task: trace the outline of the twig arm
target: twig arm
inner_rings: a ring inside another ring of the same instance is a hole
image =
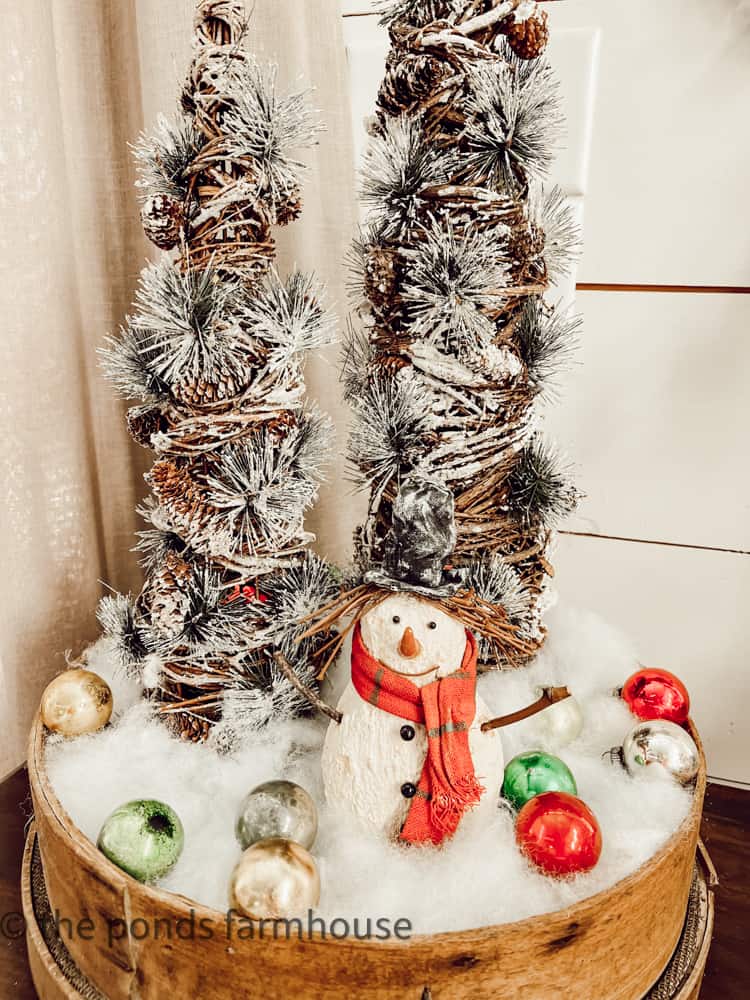
[[[275,651],[274,656],[274,661],[287,679],[312,706],[338,724],[342,722],[343,714],[326,703],[307,685],[302,681],[286,658],[280,651]]]
[[[511,725],[528,718],[571,696],[566,686],[557,688],[548,688],[544,689],[542,696],[534,703],[513,713],[495,718],[482,724],[481,731],[485,732]]]

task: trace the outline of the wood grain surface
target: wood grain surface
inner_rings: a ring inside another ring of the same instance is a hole
[[[22,899],[24,910],[27,950],[29,965],[33,982],[40,1000],[79,1000],[81,995],[67,980],[48,948],[36,917],[33,900],[31,869],[31,860],[35,839],[35,827],[32,822],[26,842],[23,860],[21,880]]]

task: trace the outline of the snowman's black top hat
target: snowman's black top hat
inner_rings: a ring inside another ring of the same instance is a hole
[[[406,591],[429,597],[446,597],[454,594],[462,587],[458,574],[444,568],[457,542],[453,494],[444,485],[421,476],[413,475],[403,481],[393,507],[391,528],[385,539],[383,565],[365,573],[365,582],[393,591]]]

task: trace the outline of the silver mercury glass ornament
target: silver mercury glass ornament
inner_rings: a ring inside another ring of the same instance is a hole
[[[243,849],[268,838],[283,838],[301,845],[307,849],[311,848],[317,834],[318,822],[316,805],[310,795],[300,786],[290,781],[274,780],[257,786],[246,796],[241,805],[235,827],[236,836]]]
[[[618,759],[631,775],[636,776],[646,768],[656,766],[662,769],[682,785],[690,785],[696,778],[700,768],[700,757],[697,746],[689,733],[677,724],[664,720],[650,720],[639,723],[627,734],[621,748],[615,748],[609,753],[612,759]]]

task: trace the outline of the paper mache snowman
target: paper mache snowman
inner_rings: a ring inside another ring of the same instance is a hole
[[[481,725],[491,718],[488,708],[477,695],[477,643],[471,632],[439,602],[460,590],[461,583],[443,568],[456,542],[452,493],[435,482],[414,477],[404,482],[393,508],[393,526],[385,544],[383,566],[366,574],[364,581],[383,590],[380,599],[365,612],[354,629],[350,680],[337,706],[341,719],[330,724],[323,748],[322,769],[327,798],[366,827],[405,843],[438,845],[450,838],[469,814],[481,815],[496,809],[505,766],[499,730],[482,731]]]

